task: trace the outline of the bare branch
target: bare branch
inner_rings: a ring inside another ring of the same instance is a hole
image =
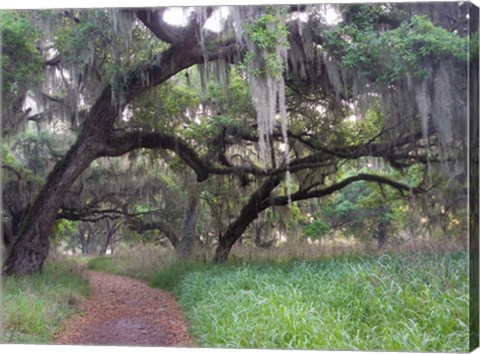
[[[163,41],[167,43],[174,44],[180,44],[184,39],[184,28],[179,27],[167,24],[164,20],[163,16],[167,8],[160,8],[158,9],[147,9],[137,10],[136,14],[139,20],[158,38]]]
[[[138,232],[155,231],[162,233],[169,239],[175,249],[180,242],[175,229],[166,223],[160,221],[152,222],[147,223],[137,219],[130,220],[128,225],[130,229],[132,229]]]
[[[120,156],[130,151],[141,148],[159,149],[158,148],[169,150],[174,152],[182,158],[197,174],[198,181],[204,181],[208,176],[208,170],[204,163],[192,148],[191,148],[180,138],[159,132],[131,132],[115,138],[110,139],[109,146],[104,152],[102,156]]]

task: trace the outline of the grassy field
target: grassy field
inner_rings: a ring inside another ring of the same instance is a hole
[[[33,276],[21,278],[13,277],[4,278],[0,303],[2,311],[2,320],[3,330],[0,334],[0,343],[48,344],[52,342],[55,333],[59,328],[61,321],[68,317],[76,310],[79,303],[88,293],[88,282],[76,268],[73,263],[61,258],[48,261],[42,273]]]
[[[467,263],[465,254],[450,255],[385,256],[378,258],[349,258],[287,263],[282,265],[216,266],[186,273],[175,289],[193,333],[201,346],[217,347],[315,349],[322,350],[363,350],[464,352],[468,350],[468,294]]]

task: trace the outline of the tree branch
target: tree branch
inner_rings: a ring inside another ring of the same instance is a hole
[[[48,66],[56,66],[60,63],[62,59],[61,55],[58,55],[50,59],[45,61],[43,64],[45,67]]]
[[[167,8],[160,8],[158,9],[147,9],[137,10],[136,14],[139,20],[158,38],[163,41],[167,43],[174,44],[180,44],[184,39],[184,30],[183,28],[167,24],[164,20],[163,16]]]
[[[366,174],[362,173],[345,179],[328,187],[319,190],[309,191],[309,188],[298,191],[290,195],[290,201],[297,201],[315,198],[319,198],[331,194],[344,188],[350,184],[359,181],[364,181],[377,183],[389,186],[398,190],[403,196],[405,192],[414,193],[419,193],[424,192],[424,189],[420,187],[412,187],[382,176],[371,174]],[[279,196],[272,199],[265,199],[261,204],[259,209],[264,210],[273,205],[287,205],[289,201],[289,196]]]
[[[129,224],[129,228],[141,233],[141,232],[152,231],[158,231],[166,236],[171,242],[173,247],[176,248],[179,243],[179,239],[176,233],[174,228],[163,222],[158,221],[145,223],[139,220],[130,220]]]
[[[204,181],[208,176],[208,170],[204,163],[192,148],[191,148],[180,138],[159,132],[137,132],[128,133],[110,139],[108,148],[104,151],[102,156],[120,156],[130,151],[141,148],[158,149],[160,148],[175,152],[180,157],[196,172],[198,181]]]
[[[107,218],[112,219],[117,219],[123,216],[124,214],[123,212],[117,209],[89,209],[91,208],[81,209],[67,208],[63,207],[57,214],[57,219],[65,219],[73,221],[94,222],[103,219]]]

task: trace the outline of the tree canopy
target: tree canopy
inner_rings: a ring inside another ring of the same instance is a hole
[[[469,72],[478,67],[478,17],[468,3],[450,2],[426,4],[377,4],[203,7],[183,8],[184,26],[172,25],[170,8],[26,10],[1,11],[2,49],[2,152],[5,260],[3,270],[8,274],[30,274],[41,269],[52,242],[80,241],[83,251],[95,246],[104,253],[113,238],[169,244],[187,259],[196,247],[214,248],[214,261],[225,261],[235,243],[250,233],[256,246],[269,243],[260,237],[262,228],[283,225],[287,232],[317,239],[341,229],[348,235],[376,238],[382,246],[388,233],[400,234],[412,224],[422,227],[421,219],[428,220],[433,229],[445,219],[444,230],[461,229],[453,219],[466,209],[467,194],[468,102],[478,114],[478,103],[470,101]],[[104,235],[94,241],[93,223]],[[335,22],[327,16],[327,9],[339,15]]]

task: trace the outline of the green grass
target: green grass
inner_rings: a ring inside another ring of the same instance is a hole
[[[0,333],[0,343],[11,343],[40,344],[51,343],[62,321],[72,315],[79,303],[88,293],[88,282],[81,272],[77,270],[73,264],[64,260],[57,259],[53,261],[49,261],[41,274],[21,278],[15,277],[4,278],[1,301],[1,305],[3,332]]]
[[[177,261],[154,273],[150,276],[148,281],[150,286],[158,288],[172,292],[176,294],[176,295],[180,295],[179,291],[180,291],[179,285],[182,281],[189,273],[195,272],[199,272],[208,271],[216,266],[212,264],[201,264],[194,262],[185,262]]]
[[[95,257],[88,260],[86,264],[88,269],[107,273],[115,273],[115,268],[113,262],[113,258],[108,256],[98,256],[100,257]]]
[[[299,261],[274,265],[262,264],[241,266],[223,265],[203,267],[197,270],[191,265],[184,269],[172,266],[156,274],[151,280],[152,285],[175,290],[190,326],[190,330],[201,346],[216,347],[315,349],[322,350],[364,350],[464,352],[468,350],[468,273],[467,258],[464,253],[436,255],[402,255],[375,257],[347,257],[316,261]]]

